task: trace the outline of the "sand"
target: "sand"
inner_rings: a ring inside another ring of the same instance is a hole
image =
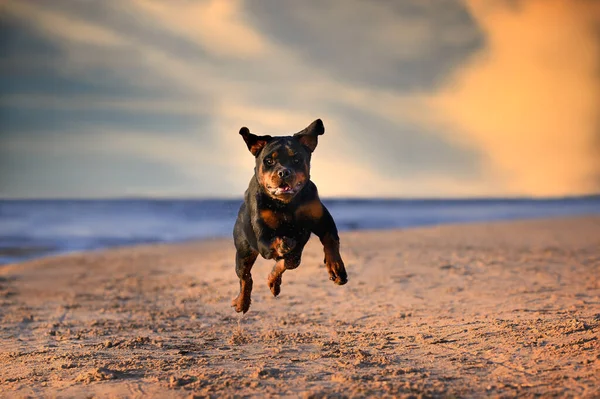
[[[231,240],[134,247],[48,258],[0,268],[0,397],[346,397],[528,397],[545,396],[600,397],[600,216],[578,218],[448,226],[392,231],[353,232],[342,234],[342,253],[350,276],[347,286],[334,286],[322,264],[322,248],[314,237],[306,247],[301,267],[284,273],[281,297],[273,298],[265,282],[273,262],[259,259],[254,267],[253,304],[242,318],[229,306],[239,287],[233,265],[234,252]]]

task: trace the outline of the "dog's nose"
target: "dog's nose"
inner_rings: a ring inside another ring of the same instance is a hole
[[[278,176],[282,178],[286,178],[290,176],[290,171],[287,169],[282,169],[278,171]]]

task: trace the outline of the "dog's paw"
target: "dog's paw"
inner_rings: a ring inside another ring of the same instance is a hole
[[[296,245],[296,241],[294,239],[287,237],[282,237],[282,245],[281,249],[285,255],[294,249]]]
[[[339,263],[335,262],[337,263],[328,264],[327,267],[329,274],[330,278],[335,284],[339,285],[343,285],[348,282],[347,273],[343,263]]]
[[[268,285],[274,297],[276,297],[280,294],[281,288],[282,279],[281,275],[278,275],[270,274],[268,278]]]
[[[282,257],[294,249],[296,245],[296,241],[294,239],[287,237],[277,237],[274,241],[274,249],[277,257]]]
[[[243,296],[241,292],[236,298],[232,300],[232,305],[237,313],[241,312],[246,313],[249,309],[251,302],[251,301],[250,297]]]

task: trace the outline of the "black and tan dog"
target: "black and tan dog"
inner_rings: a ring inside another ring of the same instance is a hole
[[[324,261],[330,277],[338,286],[347,283],[347,275],[339,250],[339,238],[334,220],[319,198],[316,185],[310,180],[310,165],[311,155],[317,146],[318,136],[324,134],[324,127],[322,121],[318,119],[305,129],[291,136],[275,137],[254,135],[244,126],[240,131],[250,151],[256,158],[255,172],[245,193],[245,199],[239,211],[233,233],[236,250],[236,273],[240,280],[240,294],[233,300],[232,305],[237,312],[247,312],[250,306],[253,280],[251,274],[252,267],[259,254],[266,259],[275,259],[276,263],[268,278],[268,284],[274,296],[279,294],[283,274],[285,270],[297,268],[300,264],[302,251],[312,232],[317,235],[324,247]]]

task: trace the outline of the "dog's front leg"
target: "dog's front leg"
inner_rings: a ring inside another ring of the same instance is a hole
[[[319,218],[315,220],[312,232],[318,236],[324,248],[324,261],[331,280],[340,285],[346,284],[348,280],[344,263],[339,252],[340,244],[337,228],[333,219],[326,207],[322,205],[322,212]]]

